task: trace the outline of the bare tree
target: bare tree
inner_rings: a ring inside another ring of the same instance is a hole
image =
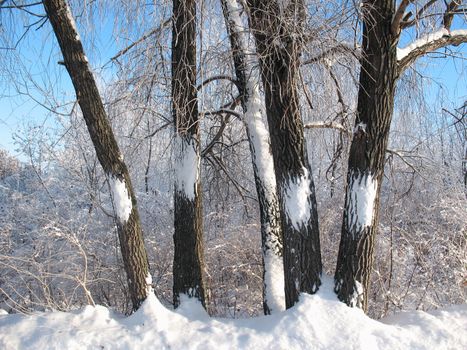
[[[72,15],[69,7],[65,0],[44,0],[43,4],[62,52],[65,66],[71,78],[81,110],[100,163],[103,168],[109,182],[112,194],[114,207],[117,215],[117,229],[132,302],[133,310],[137,309],[149,294],[151,281],[147,256],[144,244],[136,200],[128,171],[114,136],[86,56]]]
[[[180,303],[180,294],[185,294],[190,297],[198,298],[204,306],[205,298],[203,276],[204,263],[203,254],[203,247],[200,169],[200,157],[198,107],[196,83],[196,0],[173,0],[173,6],[172,63],[172,83],[173,117],[176,131],[175,160],[175,170],[176,174],[174,200],[175,207],[174,226],[174,262],[173,267],[174,281],[173,292],[174,306],[178,307]]]
[[[265,111],[264,100],[259,91],[260,85],[260,78],[257,70],[253,52],[248,52],[248,33],[243,26],[240,15],[241,9],[236,0],[221,0],[222,5],[230,40],[235,71],[237,80],[236,84],[240,93],[241,103],[244,114],[243,118],[246,128],[253,166],[254,176],[260,211],[263,263],[264,270],[263,277],[263,307],[265,315],[285,308],[284,293],[284,282],[282,254],[283,246],[283,239],[280,224],[279,204],[277,199],[276,180],[274,172],[274,165],[268,131],[263,119]]]
[[[284,2],[280,1],[248,0],[250,27],[255,37],[265,95],[266,112],[268,121],[280,207],[281,222],[284,238],[283,256],[284,260],[285,290],[286,308],[292,307],[298,300],[300,292],[315,293],[321,284],[321,273],[322,269],[316,200],[311,168],[308,161],[302,121],[299,107],[298,84],[300,57],[303,44],[303,30],[306,17],[306,10],[304,2],[300,0]]]
[[[406,11],[412,0],[401,1],[397,9],[395,0],[363,0],[363,35],[360,80],[356,121],[349,156],[346,195],[341,239],[335,277],[335,290],[340,300],[351,306],[360,307],[367,311],[370,274],[372,269],[374,244],[377,228],[380,197],[389,132],[393,113],[395,89],[397,81],[402,72],[418,58],[431,51],[450,45],[458,45],[463,42],[467,42],[467,33],[463,31],[450,31],[451,20],[460,4],[454,0],[448,5],[443,20],[442,28],[419,39],[404,49],[397,49],[402,29],[407,28],[415,24],[435,1],[431,1],[416,12],[415,19],[411,21],[412,13]]]

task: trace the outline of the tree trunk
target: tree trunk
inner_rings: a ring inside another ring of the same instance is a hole
[[[205,299],[203,273],[204,266],[203,251],[202,216],[200,173],[200,156],[198,112],[196,82],[196,0],[173,0],[173,7],[172,68],[172,82],[173,116],[176,131],[175,150],[175,180],[174,203],[175,207],[174,216],[174,234],[173,295],[174,307],[179,307],[181,294],[197,298],[205,305]]]
[[[151,290],[149,268],[135,197],[127,168],[124,162],[109,122],[93,76],[91,71],[73,18],[67,3],[63,0],[44,0],[43,4],[60,46],[66,68],[71,78],[78,100],[84,118],[99,161],[103,168],[110,185],[114,207],[117,215],[117,228],[124,265],[126,272],[133,309],[136,310],[146,298]]]
[[[250,148],[260,212],[262,245],[263,279],[263,309],[265,314],[283,310],[285,306],[284,295],[284,278],[282,253],[283,249],[283,238],[280,223],[279,204],[277,196],[276,181],[269,137],[269,133],[263,119],[263,115],[265,111],[264,101],[259,92],[259,73],[255,67],[255,59],[251,59],[252,53],[247,52],[248,42],[248,35],[241,24],[241,19],[240,15],[241,9],[236,0],[221,0],[227,28],[230,40],[238,88],[240,93],[246,129]]]
[[[292,307],[298,300],[300,292],[315,293],[321,284],[320,278],[322,269],[315,190],[310,166],[308,162],[302,122],[300,112],[297,85],[303,33],[302,33],[306,12],[303,1],[291,0],[285,5],[281,2],[265,0],[247,0],[250,19],[250,27],[253,31],[260,63],[262,80],[265,91],[265,100],[280,206],[281,225],[284,237],[283,257],[284,261],[285,289],[286,308]]]
[[[363,1],[363,36],[359,94],[354,133],[349,156],[346,195],[340,244],[335,277],[335,290],[340,300],[351,306],[357,306],[367,311],[369,284],[373,261],[374,242],[377,229],[380,192],[384,170],[385,156],[393,110],[395,87],[397,76],[397,65],[396,48],[398,37],[390,29],[395,10],[393,0]]]

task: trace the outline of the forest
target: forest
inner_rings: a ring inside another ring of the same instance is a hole
[[[0,309],[13,313],[74,310],[87,305],[101,305],[126,315],[134,314],[153,293],[166,308],[182,309],[188,298],[197,300],[211,317],[244,318],[275,314],[294,307],[307,295],[314,295],[328,282],[340,302],[378,319],[408,310],[431,310],[466,302],[467,284],[467,37],[467,4],[463,1],[364,0],[360,1],[277,0],[162,0],[146,1],[0,0],[0,129],[14,123],[10,148],[0,149]]]

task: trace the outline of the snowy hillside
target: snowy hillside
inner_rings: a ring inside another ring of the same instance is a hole
[[[166,349],[336,349],[467,349],[467,305],[454,306],[433,312],[416,312],[404,313],[384,319],[380,322],[367,318],[360,309],[352,309],[337,301],[331,289],[332,283],[327,278],[318,295],[304,295],[298,305],[291,309],[275,315],[242,320],[210,319],[198,303],[186,300],[176,312],[167,309],[152,295],[133,316],[125,318],[101,306],[89,306],[77,311],[68,313],[58,312],[27,315],[0,315],[0,349]]]

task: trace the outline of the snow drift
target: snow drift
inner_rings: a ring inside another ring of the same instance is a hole
[[[102,306],[88,306],[80,310],[68,313],[61,312],[39,313],[28,315],[0,315],[0,349],[7,349],[207,349],[392,349],[467,349],[467,305],[459,305],[432,312],[415,312],[403,313],[378,321],[368,318],[361,310],[347,307],[337,300],[332,290],[332,280],[324,277],[323,286],[317,295],[302,295],[299,303],[291,309],[274,315],[248,319],[210,319],[197,301],[184,299],[180,308],[175,311],[167,309],[152,294],[136,313],[125,318]]]

